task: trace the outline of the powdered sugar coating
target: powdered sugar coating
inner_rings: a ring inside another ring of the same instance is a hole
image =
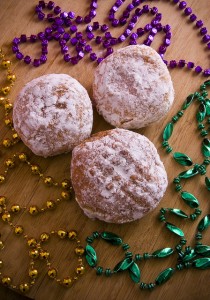
[[[140,218],[152,210],[157,206],[164,194],[168,183],[166,171],[162,162],[153,143],[144,136],[124,129],[115,129],[98,133],[74,148],[72,153],[71,172],[71,178],[77,201],[85,214],[91,218],[96,218],[107,222],[116,223],[121,223],[130,222]]]
[[[103,116],[106,121],[116,127],[131,129],[143,127],[160,120],[169,111],[174,99],[174,90],[170,75],[166,66],[156,51],[148,46],[140,45],[132,45],[118,50],[101,62],[95,71],[93,87],[93,95],[97,110]]]
[[[77,80],[66,74],[49,74],[37,78],[26,84],[19,94],[15,102],[13,112],[13,120],[15,129],[24,143],[37,155],[47,157],[71,151],[74,146],[78,144],[86,138],[90,136],[93,122],[93,114],[91,101],[86,90]]]

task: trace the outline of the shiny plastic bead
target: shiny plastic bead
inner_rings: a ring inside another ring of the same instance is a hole
[[[201,232],[206,229],[210,226],[210,214],[207,215],[203,218],[202,219],[199,223],[198,226],[198,230]]]
[[[202,269],[204,270],[210,268],[210,258],[200,258],[195,260],[194,260],[192,265],[194,265],[192,266],[198,269]]]
[[[160,273],[156,279],[155,282],[158,285],[160,285],[164,283],[169,280],[174,273],[175,269],[173,268],[169,268],[165,270]]]
[[[6,103],[4,106],[6,112],[8,112],[12,110],[13,106],[11,103]]]
[[[68,277],[66,278],[64,278],[62,282],[62,285],[66,287],[71,287],[73,283],[72,279]]]
[[[4,175],[0,175],[0,183],[4,183],[5,179],[6,179]]]
[[[14,82],[16,79],[16,75],[15,74],[11,74],[11,73],[7,75],[7,80],[11,82]]]
[[[199,206],[199,202],[196,197],[192,194],[188,192],[183,191],[182,193],[181,191],[181,196],[183,200],[184,200],[186,204],[192,208],[197,208]]]
[[[103,274],[103,268],[99,266],[96,268],[96,275],[100,275],[99,276]]]
[[[71,240],[73,240],[77,238],[77,232],[74,230],[72,230],[68,232],[68,238]]]
[[[175,160],[177,162],[182,165],[187,166],[191,166],[193,163],[190,157],[183,153],[177,152],[176,151],[173,155],[173,157]]]
[[[178,185],[175,186],[175,189],[177,192],[182,190],[182,186],[178,184]]]
[[[173,183],[180,183],[180,178],[176,177],[175,179],[174,177]]]
[[[61,184],[62,188],[67,189],[69,189],[71,185],[70,186],[70,181],[66,179],[62,181]]]
[[[47,208],[50,209],[54,209],[55,207],[55,202],[52,200],[48,200],[46,203]]]
[[[39,174],[40,173],[40,169],[38,165],[31,165],[31,170],[33,174]]]
[[[172,224],[168,222],[166,222],[165,225],[168,230],[177,235],[181,237],[184,237],[184,232],[179,228]]]
[[[70,198],[70,193],[66,191],[62,191],[61,193],[61,197],[65,200],[71,199]]]
[[[30,270],[29,271],[29,277],[34,279],[38,277],[38,270],[36,269],[32,269]]]
[[[131,278],[133,282],[138,283],[140,282],[140,278],[141,274],[140,270],[138,266],[134,261],[129,268],[129,272],[130,278]]]
[[[49,234],[44,232],[44,234],[43,232],[40,236],[40,240],[41,242],[45,242],[49,240],[50,236]]]
[[[85,271],[85,267],[82,265],[79,266],[75,269],[77,270],[75,270],[78,275],[83,275]]]
[[[164,215],[160,215],[159,219],[160,219],[161,222],[165,222],[166,220],[165,216]]]
[[[7,159],[5,162],[5,166],[9,168],[12,168],[16,165],[15,164],[13,159]]]
[[[105,240],[113,245],[121,245],[122,243],[122,239],[117,235],[113,233],[109,232],[102,232],[101,234],[101,238]]]
[[[187,109],[191,104],[193,101],[195,97],[195,94],[192,94],[188,96],[185,101],[182,107],[183,110]]]
[[[206,130],[202,130],[200,134],[203,138],[204,137],[208,135],[208,131]]]
[[[39,251],[37,249],[33,249],[29,251],[29,256],[33,259],[37,259],[39,256]]]
[[[44,260],[48,259],[50,255],[48,251],[44,250],[40,251],[39,255],[40,259],[46,259]]]
[[[29,291],[30,287],[28,283],[23,283],[19,285],[19,290],[23,293],[27,293]]]
[[[180,119],[183,115],[184,114],[183,111],[179,111],[177,114],[179,118],[180,116]]]
[[[95,251],[93,247],[89,245],[87,245],[85,249],[86,254],[85,258],[86,256],[87,263],[88,263],[90,267],[95,267],[97,263],[97,256]]]
[[[180,240],[180,244],[183,245],[185,245],[187,241],[185,238],[181,238]]]
[[[16,235],[21,235],[22,234],[24,230],[22,226],[18,225],[14,227],[16,228],[14,230]]]
[[[201,151],[202,149],[202,154],[206,157],[210,157],[210,140],[206,138],[205,137],[202,143],[202,147]]]
[[[141,254],[136,254],[135,257],[135,261],[139,261],[143,259],[143,256],[139,255]]]
[[[57,235],[62,239],[66,238],[67,236],[67,232],[64,230],[61,229],[57,231]]]
[[[49,277],[53,279],[56,278],[57,274],[57,270],[54,268],[50,268],[47,273]]]
[[[75,249],[75,251],[76,255],[81,256],[84,254],[85,250],[82,246],[77,246]]]
[[[27,241],[28,246],[33,248],[34,247],[37,245],[37,240],[34,238],[29,238]]]
[[[5,222],[10,222],[11,218],[11,215],[8,213],[4,213],[2,216],[2,220]]]
[[[39,210],[37,206],[33,206],[29,207],[29,213],[32,215],[37,215],[39,212]]]
[[[4,206],[6,204],[6,200],[7,200],[5,196],[0,196],[0,206]]]
[[[96,231],[92,233],[94,234],[93,235],[94,239],[96,239],[100,237],[100,234]]]
[[[86,241],[91,244],[92,242],[93,244],[94,238],[90,236],[86,238]]]
[[[4,87],[1,89],[1,90],[4,95],[8,95],[10,91],[10,87],[8,86]]]
[[[193,166],[195,167],[186,171],[182,172],[178,175],[180,179],[183,178],[183,179],[187,179],[192,177],[198,174],[198,171],[197,166]]]
[[[18,156],[19,160],[23,162],[25,162],[27,159],[27,155],[24,153],[20,153]]]
[[[129,249],[131,247],[127,244],[122,244],[123,251],[124,249],[125,251]]]
[[[169,141],[167,140],[171,137],[173,130],[173,123],[168,123],[165,128],[163,132],[163,140],[165,141]]]
[[[198,130],[199,128],[200,130],[205,128],[204,124],[199,124],[198,126]]]
[[[169,145],[168,141],[163,141],[162,145],[164,148],[168,146],[169,146]]]
[[[127,270],[131,265],[133,262],[132,258],[126,258],[120,262],[115,266],[113,270],[115,271],[113,272],[119,272]]]
[[[125,253],[125,257],[128,258],[129,257],[133,257],[133,253],[128,251],[128,252]]]
[[[195,236],[196,239],[198,240],[202,239],[202,235],[199,231]]]
[[[4,139],[2,143],[5,148],[9,148],[12,144],[11,140],[7,138],[8,139]]]
[[[177,209],[173,208],[175,209],[170,209],[170,212],[173,214],[182,218],[188,218],[187,214],[186,214],[181,210]]]
[[[165,249],[160,249],[155,251],[155,252],[152,253],[152,257],[153,256],[157,258],[164,258],[169,256],[174,253],[174,250],[171,248],[163,248]]]
[[[44,183],[48,186],[52,186],[53,184],[53,178],[49,176],[48,176],[44,178]]]
[[[9,286],[11,283],[11,278],[9,277],[3,277],[1,280],[2,284],[5,286]]]
[[[173,151],[171,150],[173,150],[171,146],[167,146],[169,147],[166,147],[166,152],[169,153]]]

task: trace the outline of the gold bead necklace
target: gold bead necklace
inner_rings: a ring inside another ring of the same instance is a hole
[[[38,270],[34,266],[36,260],[38,259],[46,262],[48,278],[54,279],[54,281],[65,287],[70,287],[78,280],[80,276],[84,274],[85,269],[82,258],[84,253],[84,249],[81,245],[77,232],[74,230],[67,231],[62,229],[57,230],[53,230],[49,233],[41,233],[39,240],[25,233],[22,225],[14,224],[13,220],[17,214],[25,210],[32,216],[52,210],[56,208],[58,204],[65,200],[70,200],[73,195],[71,184],[69,180],[65,179],[60,182],[55,181],[51,176],[45,176],[38,164],[31,163],[26,153],[22,152],[13,154],[4,161],[5,170],[0,175],[0,185],[6,182],[8,174],[20,163],[27,165],[33,175],[37,176],[46,187],[55,187],[60,189],[60,196],[53,200],[47,200],[43,206],[32,205],[28,208],[24,206],[22,208],[19,204],[15,203],[11,205],[9,199],[4,195],[0,196],[0,216],[4,224],[8,224],[12,229],[16,237],[17,236],[22,236],[26,241],[26,243],[29,248],[30,263],[28,273],[30,280],[29,282],[25,282],[18,285],[13,285],[11,277],[5,276],[0,272],[0,281],[6,286],[24,293],[28,292],[35,283],[35,280],[39,274]],[[70,276],[59,278],[57,269],[52,264],[50,258],[51,256],[48,250],[42,249],[52,236],[56,236],[63,239],[76,242],[75,250],[75,254],[77,258],[77,265],[72,276]],[[1,145],[5,150],[18,143],[20,139],[14,129],[12,119],[9,115],[12,111],[13,106],[10,102],[9,98],[6,97],[14,84],[16,77],[10,70],[11,64],[10,60],[7,59],[0,48],[0,60],[1,66],[7,70],[7,80],[11,83],[7,86],[0,89],[4,96],[0,98],[0,105],[4,105],[5,114],[4,123],[12,131],[12,138],[6,138],[2,141]],[[0,239],[0,247],[4,248],[2,241]],[[3,262],[0,259],[0,268]]]

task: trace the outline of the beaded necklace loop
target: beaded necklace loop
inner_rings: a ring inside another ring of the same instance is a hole
[[[38,5],[35,7],[35,11],[40,21],[44,20],[50,23],[50,25],[36,35],[32,34],[29,38],[23,33],[19,38],[15,37],[13,40],[12,50],[18,60],[22,60],[27,64],[33,64],[33,66],[38,67],[47,61],[48,47],[48,43],[52,40],[56,40],[59,44],[61,48],[61,53],[65,62],[75,65],[81,61],[84,56],[88,55],[90,60],[99,64],[104,58],[113,53],[115,45],[120,44],[128,39],[130,45],[137,45],[139,37],[146,36],[143,42],[144,45],[151,46],[157,34],[163,32],[164,36],[163,43],[158,47],[158,52],[166,65],[172,69],[176,67],[182,68],[185,67],[190,70],[194,70],[197,75],[201,73],[205,76],[210,76],[210,69],[203,70],[201,66],[197,65],[191,61],[187,62],[181,58],[179,61],[174,60],[168,61],[164,60],[164,56],[168,48],[171,44],[171,38],[172,36],[170,24],[162,25],[162,16],[157,7],[150,7],[144,4],[142,8],[137,7],[147,1],[145,0],[134,0],[125,8],[118,20],[115,15],[125,1],[117,0],[111,8],[109,12],[108,19],[111,24],[99,24],[97,21],[90,24],[96,15],[98,5],[96,0],[92,0],[90,6],[90,12],[84,17],[78,16],[73,12],[62,12],[61,8],[51,1],[47,3],[43,1],[39,1]],[[187,17],[192,24],[195,22],[196,29],[200,30],[200,34],[202,39],[202,43],[210,50],[210,37],[202,20],[197,20],[197,17],[187,5],[185,1],[177,1],[173,0],[172,2],[178,5],[178,9]],[[41,55],[39,59],[35,58],[33,61],[29,55],[24,56],[19,48],[19,44],[24,43],[28,41],[32,43],[36,42],[38,39],[41,43]],[[143,14],[147,14],[152,18],[151,22],[142,27],[135,29],[137,23]],[[117,37],[112,36],[112,34],[109,30],[110,25],[114,28],[120,26],[127,26],[121,35]],[[93,40],[96,46],[102,46],[105,50],[103,56],[98,56],[93,50],[89,42]],[[88,24],[81,33],[77,27],[81,24]],[[44,9],[52,11],[46,16],[43,12]],[[76,55],[72,55],[69,51],[74,47]],[[93,32],[100,31],[96,36]]]

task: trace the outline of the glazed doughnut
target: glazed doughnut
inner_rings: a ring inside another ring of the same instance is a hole
[[[77,201],[79,205],[87,216],[94,219],[96,218],[111,223],[121,223],[130,222],[141,218],[151,211],[157,206],[164,194],[168,183],[167,176],[163,163],[162,163],[155,147],[151,141],[143,135],[123,129],[115,129],[97,133],[74,148],[72,153],[71,170],[71,178]]]
[[[49,74],[37,78],[26,84],[19,94],[14,104],[13,117],[14,127],[22,140],[35,154],[46,157],[68,152],[86,138],[90,136],[93,122],[93,114],[91,101],[85,88],[75,79],[65,74]]]
[[[104,118],[107,122],[116,127],[128,129],[136,129],[144,127],[163,118],[169,110],[174,100],[174,91],[172,81],[168,70],[165,64],[157,52],[150,47],[142,45],[132,45],[118,50],[103,60],[97,68],[94,75],[93,90],[93,96],[96,107],[98,111]]]

